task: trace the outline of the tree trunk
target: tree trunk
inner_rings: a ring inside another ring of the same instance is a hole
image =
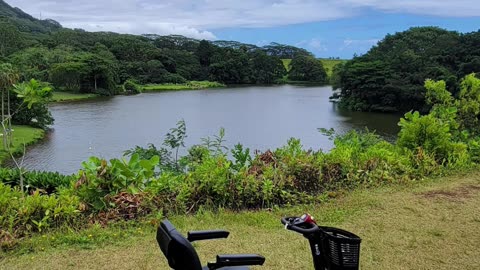
[[[10,100],[10,91],[7,90],[7,110],[8,128],[8,134],[7,143],[10,145],[8,146],[13,146],[13,142],[12,123],[11,115]]]
[[[4,127],[6,123],[4,123],[5,118],[4,101],[4,95],[5,97],[4,89],[0,89],[2,91],[1,98],[1,115],[2,127]],[[3,132],[3,137],[2,135],[3,142],[3,146],[4,150],[6,150],[8,149],[7,140],[7,130],[4,128]]]
[[[97,77],[95,74],[94,79],[94,87],[96,93],[97,91]]]
[[[20,167],[21,168],[17,168],[19,169],[20,179],[20,185],[22,194],[24,194],[24,178],[22,168]]]

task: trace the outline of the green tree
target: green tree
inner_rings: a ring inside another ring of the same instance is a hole
[[[83,91],[92,92],[105,95],[115,95],[116,83],[118,79],[118,67],[116,62],[114,59],[105,57],[100,54],[96,54],[90,53],[84,55],[80,61],[89,67],[84,81],[88,87],[82,87]]]
[[[11,119],[14,124],[28,125],[44,129],[47,129],[49,125],[53,124],[54,120],[47,106],[47,102],[52,94],[52,89],[48,83],[43,82],[32,79],[32,80],[15,85],[14,88],[15,95],[11,95],[12,112]]]
[[[290,64],[291,68],[289,74],[289,79],[299,81],[305,81],[323,83],[327,83],[327,75],[322,63],[322,62],[312,57],[308,56],[300,55],[296,55],[292,60]]]
[[[44,47],[32,47],[17,52],[13,54],[9,57],[10,62],[16,66],[20,71],[20,76],[22,80],[29,80],[33,78],[46,81],[48,78],[48,70],[51,64],[51,51]]]
[[[425,99],[426,91],[423,84],[426,79],[441,80],[445,81],[447,90],[455,95],[459,89],[459,82],[463,76],[474,71],[478,68],[476,57],[480,55],[476,41],[480,41],[475,33],[460,35],[459,33],[445,30],[435,27],[415,27],[406,31],[387,36],[375,46],[366,54],[353,59],[334,72],[335,81],[334,86],[341,89],[341,104],[351,109],[357,109],[371,111],[405,112],[413,109],[424,113],[428,112],[430,108]]]
[[[196,54],[198,57],[201,66],[206,67],[210,66],[211,58],[215,52],[215,47],[209,42],[205,40],[201,40],[199,44],[197,49]]]
[[[78,62],[67,62],[63,63],[60,63],[53,65],[49,72],[49,76],[50,80],[56,88],[66,91],[80,92],[82,86],[82,82],[86,76],[89,72],[89,68],[86,63]]]
[[[285,67],[280,59],[272,56],[268,56],[265,52],[259,50],[252,53],[251,63],[252,75],[251,75],[253,83],[266,84],[270,84],[283,77],[286,73]]]
[[[13,25],[7,22],[0,20],[0,57],[5,57],[18,50],[22,47],[24,42],[21,34],[19,30]]]
[[[251,69],[249,63],[249,58],[248,54],[240,50],[237,50],[228,48],[220,51],[215,54],[212,58],[212,63],[209,68],[209,74],[210,80],[222,82],[232,84],[236,84],[249,83],[251,76]]]

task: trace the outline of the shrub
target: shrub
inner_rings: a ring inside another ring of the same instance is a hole
[[[206,158],[192,171],[187,174],[181,187],[179,197],[182,202],[183,200],[188,208],[194,208],[203,205],[213,208],[220,207],[227,207],[230,201],[229,197],[231,186],[231,178],[230,162],[223,156],[211,156]]]
[[[53,193],[60,187],[68,187],[73,180],[73,176],[68,176],[62,175],[57,172],[45,172],[31,171],[24,173],[24,183],[27,191],[32,191],[38,189],[40,189],[49,194]],[[0,181],[11,186],[18,186],[20,182],[20,171],[17,169],[0,168]]]
[[[134,81],[132,80],[126,80],[123,85],[123,91],[127,94],[138,94],[142,92],[142,87]]]
[[[159,157],[154,155],[150,160],[140,159],[139,154],[133,154],[129,161],[122,159],[113,159],[108,162],[93,156],[86,162],[81,163],[83,168],[77,175],[78,180],[75,186],[76,194],[95,211],[106,210],[109,206],[105,199],[106,195],[114,195],[123,192],[134,194],[138,193],[144,190],[154,176],[155,167],[159,164]]]
[[[41,232],[51,227],[59,227],[65,225],[72,225],[80,215],[80,202],[79,198],[64,191],[59,190],[58,194],[46,195],[42,194],[39,190],[35,191],[27,197],[16,187],[13,188],[0,182],[0,233],[3,231],[15,238],[23,236],[33,232]]]
[[[474,163],[479,163],[480,161],[480,137],[474,137],[476,138],[469,139],[467,143],[468,145],[468,153],[469,153],[471,158]]]
[[[449,154],[452,149],[452,136],[450,132],[450,128],[448,124],[432,115],[421,116],[418,112],[413,113],[409,112],[400,121],[399,125],[401,128],[397,142],[398,146],[408,149],[416,149],[420,147],[424,149],[428,153],[433,154],[436,159],[440,161],[448,159]]]

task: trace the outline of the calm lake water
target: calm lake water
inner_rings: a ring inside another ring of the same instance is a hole
[[[226,131],[226,145],[230,147],[239,142],[252,149],[266,150],[283,146],[290,137],[300,138],[306,148],[330,150],[332,142],[318,132],[318,128],[333,128],[340,133],[353,129],[363,129],[367,127],[388,138],[394,137],[398,130],[397,124],[399,117],[395,115],[342,111],[329,101],[329,97],[332,93],[331,87],[306,87],[286,85],[270,87],[249,87],[192,91],[181,91],[157,93],[146,93],[134,96],[118,96],[111,98],[75,103],[51,105],[51,110],[55,120],[52,132],[41,142],[28,151],[25,162],[27,168],[35,170],[58,171],[62,173],[75,173],[80,167],[82,162],[92,155],[108,158],[121,157],[123,151],[137,145],[146,146],[149,142],[160,146],[164,136],[181,118],[186,121],[188,138],[186,140],[187,147],[201,142],[201,138],[218,134],[219,128],[224,127]]]

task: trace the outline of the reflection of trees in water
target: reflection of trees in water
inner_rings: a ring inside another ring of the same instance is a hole
[[[339,116],[339,120],[342,124],[337,132],[341,133],[345,133],[353,129],[360,131],[364,131],[368,128],[369,131],[374,131],[378,134],[384,138],[389,141],[393,141],[396,137],[399,130],[398,122],[401,116],[402,115],[381,113],[363,112],[351,111],[339,108],[337,104],[332,103],[332,110],[335,114]]]

